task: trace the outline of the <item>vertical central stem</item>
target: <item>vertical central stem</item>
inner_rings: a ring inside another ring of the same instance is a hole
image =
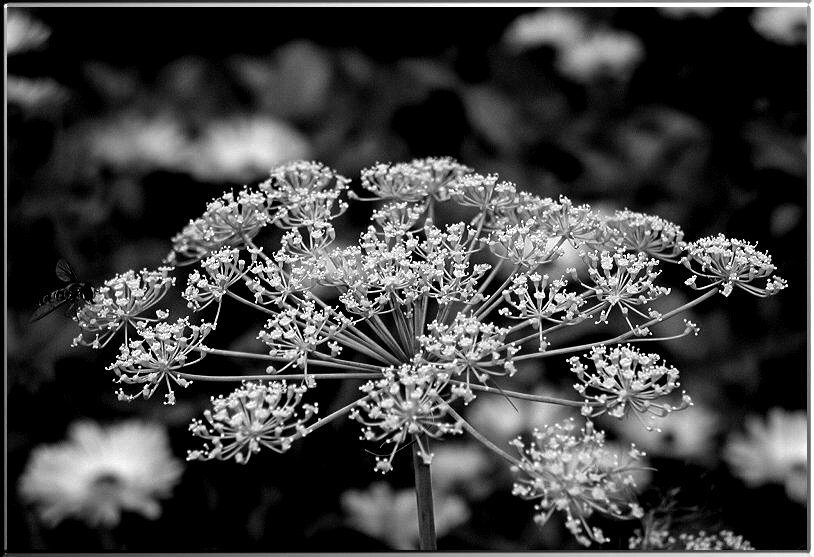
[[[419,437],[415,436],[413,446],[413,464],[415,479],[418,524],[419,528],[419,550],[437,550],[434,515],[430,465],[424,463],[420,453],[419,442]]]

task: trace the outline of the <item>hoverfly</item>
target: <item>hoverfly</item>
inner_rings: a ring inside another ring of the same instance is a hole
[[[43,297],[39,302],[29,322],[36,321],[62,306],[66,304],[65,315],[72,318],[83,305],[92,301],[94,295],[93,288],[90,283],[79,281],[72,267],[65,259],[61,258],[57,263],[55,272],[58,278],[68,284]]]

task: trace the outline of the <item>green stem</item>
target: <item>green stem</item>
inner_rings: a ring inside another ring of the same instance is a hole
[[[437,549],[434,515],[430,465],[424,463],[420,453],[419,436],[415,436],[412,449],[413,455],[413,464],[415,480],[418,525],[419,529],[419,549],[423,551],[431,551]]]

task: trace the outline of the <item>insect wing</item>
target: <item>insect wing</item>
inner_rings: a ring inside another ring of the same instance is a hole
[[[72,267],[68,261],[61,257],[56,266],[56,274],[58,278],[64,282],[78,282],[76,275]]]
[[[56,291],[42,299],[31,317],[29,322],[33,322],[38,320],[47,315],[69,301],[68,297],[58,295],[62,291]]]

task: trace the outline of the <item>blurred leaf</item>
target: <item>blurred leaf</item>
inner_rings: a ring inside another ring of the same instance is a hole
[[[511,99],[493,87],[486,85],[467,88],[463,90],[463,98],[469,119],[475,129],[503,153],[514,153],[518,147],[517,135],[518,123],[518,117]]]
[[[144,189],[140,182],[129,177],[121,177],[111,184],[113,203],[125,216],[135,220],[142,216],[144,208]]]
[[[755,169],[779,169],[793,176],[805,178],[807,169],[807,160],[804,139],[796,136],[786,131],[769,121],[759,120],[748,123],[744,130],[744,138],[750,146],[752,151],[752,163]]]
[[[459,80],[457,76],[448,65],[436,60],[423,58],[421,59],[408,59],[401,61],[398,65],[398,69],[406,74],[417,82],[430,89],[452,89],[457,85]]]
[[[82,71],[85,78],[101,97],[112,104],[118,104],[132,101],[140,93],[144,93],[138,74],[134,68],[115,68],[102,62],[90,61],[83,65]]]
[[[770,227],[772,235],[777,238],[784,236],[794,229],[800,222],[804,216],[802,208],[795,204],[785,203],[774,208],[770,217]]]
[[[277,50],[269,60],[238,56],[231,61],[231,66],[238,81],[248,88],[261,108],[268,110],[281,117],[295,119],[309,119],[327,109],[329,88],[333,78],[334,66],[323,50],[308,41],[297,41],[286,45]]]

